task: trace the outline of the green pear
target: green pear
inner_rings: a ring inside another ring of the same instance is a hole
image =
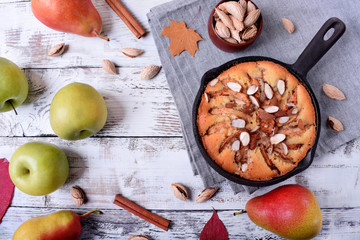
[[[315,195],[308,189],[299,185],[286,185],[277,188],[261,196],[250,199],[247,203],[245,209],[250,219],[257,225],[282,237],[289,239],[309,239],[314,237],[321,231],[322,225],[322,215]]]
[[[0,58],[0,112],[4,112],[9,111],[14,109],[23,103],[27,97],[28,93],[28,80],[25,75],[23,71],[14,63],[4,58]]]
[[[104,126],[107,119],[107,106],[102,96],[90,85],[81,83],[71,83],[58,91],[52,101],[50,108],[50,120],[51,126],[54,131],[60,138],[68,140],[77,140],[86,138],[99,132]]]

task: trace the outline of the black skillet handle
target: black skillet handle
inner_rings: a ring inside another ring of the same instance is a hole
[[[346,28],[345,24],[339,19],[334,17],[326,21],[301,54],[297,60],[291,67],[299,74],[305,78],[308,72],[323,56],[337,41],[343,34],[345,32]],[[332,28],[334,28],[334,32],[328,40],[324,40],[325,34]]]

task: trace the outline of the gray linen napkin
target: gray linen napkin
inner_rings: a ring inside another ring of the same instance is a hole
[[[306,1],[300,0],[283,0],[259,1],[255,2],[261,10],[264,22],[262,33],[255,43],[246,50],[236,53],[229,53],[223,52],[215,47],[209,38],[207,31],[207,22],[211,11],[219,0],[175,0],[152,8],[147,15],[151,29],[169,85],[179,112],[184,139],[195,174],[200,175],[206,187],[215,185],[227,180],[211,169],[206,163],[196,145],[192,129],[192,109],[195,96],[200,85],[200,79],[205,72],[235,58],[246,56],[262,56],[271,57],[286,63],[293,63],[326,20],[332,17],[338,17],[346,24],[347,30],[340,40],[329,51],[309,73],[307,77],[320,104],[322,120],[321,133],[317,151],[318,157],[330,151],[359,136],[360,118],[360,112],[358,108],[360,101],[358,97],[360,90],[360,54],[360,22],[358,13],[360,9],[360,1],[352,1],[351,4],[343,1],[331,0]],[[201,9],[197,16],[188,27],[193,28],[201,35],[204,40],[199,42],[199,49],[194,58],[186,51],[173,58],[168,48],[170,40],[166,37],[159,35],[162,31],[164,26],[170,26],[168,20],[189,23],[196,14],[199,4]],[[343,101],[337,101],[329,99],[322,93],[321,88],[323,82],[337,86],[345,93],[347,100]],[[345,131],[338,133],[334,133],[326,127],[326,119],[330,115],[341,120],[345,127]],[[282,16],[288,18],[294,22],[296,30],[291,35],[284,30],[281,21]],[[230,182],[230,184],[235,193],[243,191],[244,187]],[[248,192],[253,192],[255,188],[245,187]]]

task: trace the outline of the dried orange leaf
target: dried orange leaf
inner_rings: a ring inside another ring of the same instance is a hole
[[[169,20],[170,24],[170,26],[162,27],[165,29],[159,34],[170,38],[170,43],[169,48],[171,52],[172,57],[179,55],[185,50],[189,52],[193,57],[198,49],[198,41],[199,41],[203,40],[201,36],[197,33],[195,29],[188,29],[183,21],[179,23],[179,22]]]

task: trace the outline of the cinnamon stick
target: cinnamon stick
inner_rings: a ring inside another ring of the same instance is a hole
[[[153,224],[166,231],[168,231],[168,226],[169,228],[170,221],[155,214],[147,210],[133,202],[127,199],[119,194],[118,193],[115,197],[114,204],[115,204],[121,207],[139,217]]]
[[[138,39],[142,37],[146,32],[147,31],[143,29],[139,23],[134,17],[122,3],[118,0],[105,0],[107,3],[122,20],[132,32]]]

